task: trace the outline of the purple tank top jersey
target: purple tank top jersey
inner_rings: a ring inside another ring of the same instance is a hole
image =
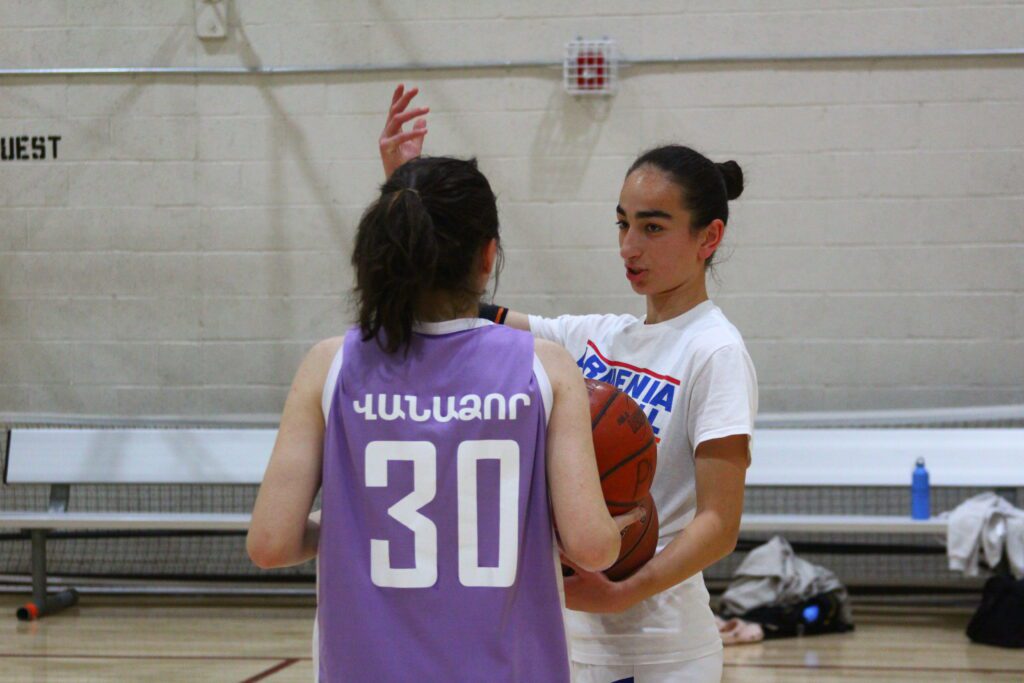
[[[355,329],[344,340],[342,369],[335,387],[324,442],[321,532],[318,559],[319,682],[342,681],[426,682],[455,681],[561,682],[570,680],[547,487],[545,457],[546,419],[541,387],[534,373],[534,341],[530,334],[494,324],[442,334],[415,334],[408,353],[385,354],[374,341],[363,342]]]

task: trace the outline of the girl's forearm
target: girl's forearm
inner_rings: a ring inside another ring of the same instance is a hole
[[[530,331],[529,315],[528,314],[510,310],[508,313],[504,323],[506,326],[525,331]]]
[[[697,514],[691,523],[662,551],[631,577],[625,580],[623,588],[638,602],[670,588],[691,577],[732,552],[736,544],[737,532],[734,526],[726,523],[712,511],[705,511]]]

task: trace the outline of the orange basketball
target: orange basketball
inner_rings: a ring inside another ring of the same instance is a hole
[[[648,494],[656,470],[657,448],[653,430],[644,412],[632,398],[608,383],[587,378],[586,385],[589,394],[593,436],[598,468],[605,500],[611,515],[618,515],[629,511]]]
[[[656,507],[652,497],[648,494],[641,504],[647,512],[645,519],[626,528],[623,533],[619,555],[617,560],[605,573],[608,578],[614,581],[618,581],[627,578],[654,556],[657,546],[659,525]]]

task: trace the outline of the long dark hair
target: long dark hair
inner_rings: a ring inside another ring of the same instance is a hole
[[[453,312],[466,307],[479,300],[482,293],[476,289],[475,268],[483,248],[490,240],[500,237],[496,199],[486,178],[478,169],[475,159],[465,160],[448,157],[421,157],[400,166],[381,187],[380,196],[365,211],[358,226],[352,260],[356,277],[355,294],[358,304],[358,318],[364,342],[375,338],[385,351],[393,353],[408,346],[412,336],[412,328],[428,297],[435,297],[448,304]]]
[[[738,163],[732,160],[717,164],[691,148],[680,145],[666,145],[646,151],[635,160],[627,172],[627,177],[642,166],[651,166],[664,172],[681,190],[683,207],[691,213],[691,231],[698,232],[714,220],[719,218],[727,225],[729,215],[728,200],[736,199],[742,194],[744,186],[743,172]],[[705,262],[705,267],[710,267],[714,254]]]

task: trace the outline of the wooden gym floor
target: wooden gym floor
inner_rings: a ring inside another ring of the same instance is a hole
[[[310,634],[313,612],[308,600],[203,600],[192,598],[163,599],[85,595],[79,607],[38,622],[22,624],[13,617],[22,596],[0,595],[0,681],[61,683],[67,681],[267,681],[271,683],[311,682]],[[856,611],[857,631],[847,634],[785,640],[726,648],[724,681],[731,683],[786,681],[928,681],[933,683],[951,681],[1024,681],[1024,652],[972,645],[963,633],[970,612],[963,609],[860,608]]]

